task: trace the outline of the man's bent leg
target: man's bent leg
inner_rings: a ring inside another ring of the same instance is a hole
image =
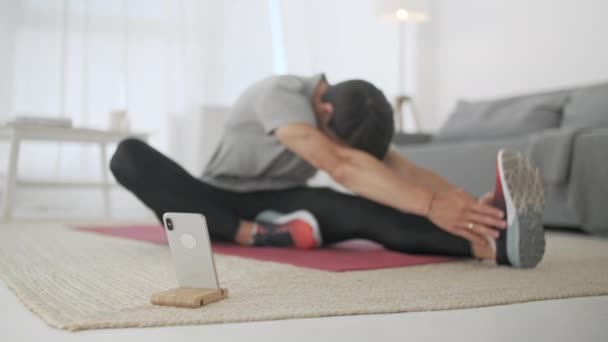
[[[221,190],[210,186],[193,177],[176,163],[142,141],[134,139],[126,139],[120,143],[110,163],[110,168],[118,182],[130,191],[147,206],[154,211],[160,221],[166,211],[201,213],[206,217],[212,239],[227,241],[233,241],[235,237],[239,224],[238,216],[224,204],[224,199],[228,194]]]

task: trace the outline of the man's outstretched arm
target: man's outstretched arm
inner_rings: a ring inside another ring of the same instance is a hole
[[[315,127],[307,124],[289,124],[278,128],[275,132],[276,137],[293,152],[315,167],[328,173],[337,182],[363,197],[408,213],[426,216],[442,229],[476,243],[486,243],[482,235],[497,237],[499,233],[490,226],[504,227],[503,215],[501,211],[482,203],[478,203],[473,197],[460,190],[437,192],[413,179],[401,176],[367,153],[338,143],[332,140]],[[477,229],[474,233],[466,228],[469,222],[475,223]]]
[[[425,168],[421,167],[410,161],[391,148],[390,148],[386,155],[384,161],[387,166],[403,177],[412,179],[419,183],[424,185],[436,192],[450,191],[456,189],[456,187],[434,172]]]

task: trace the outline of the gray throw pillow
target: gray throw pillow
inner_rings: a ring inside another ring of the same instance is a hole
[[[564,111],[563,126],[572,127],[608,127],[608,83],[582,88],[573,92],[571,99],[565,106]]]
[[[553,92],[491,100],[470,102],[471,101],[459,101],[453,113],[437,135],[435,141],[453,141],[477,139],[490,139],[526,135],[546,129],[559,127],[562,115],[563,108],[569,96],[570,91]]]

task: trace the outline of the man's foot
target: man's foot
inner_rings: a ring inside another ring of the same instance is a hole
[[[483,260],[487,260],[496,261],[496,247],[495,243],[489,242],[492,241],[496,242],[491,238],[487,238],[488,240],[488,244],[471,243],[471,252],[473,257],[477,259]]]
[[[256,216],[255,221],[255,231],[253,237],[253,246],[294,247],[300,249],[311,249],[321,246],[322,242],[321,236],[318,224],[314,216],[309,212],[305,210],[301,210],[288,214],[284,214],[272,211],[265,211]]]
[[[521,268],[528,268],[536,266],[542,259],[545,248],[544,230],[542,222],[542,215],[545,203],[543,185],[537,168],[532,165],[531,161],[520,153],[506,150],[502,150],[498,153],[497,160],[496,189],[492,204],[505,211],[508,226],[506,230],[500,230],[500,235],[496,242],[496,263]]]

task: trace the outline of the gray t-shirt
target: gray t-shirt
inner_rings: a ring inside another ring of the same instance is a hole
[[[228,190],[244,192],[263,190],[275,190],[305,185],[307,180],[315,174],[316,169],[308,163],[287,149],[272,133],[282,125],[294,123],[306,123],[317,127],[317,120],[312,105],[312,98],[315,87],[324,76],[319,74],[312,77],[302,77],[290,75],[274,76],[267,78],[252,85],[236,100],[226,124],[222,138],[203,174],[202,180],[212,185]]]

